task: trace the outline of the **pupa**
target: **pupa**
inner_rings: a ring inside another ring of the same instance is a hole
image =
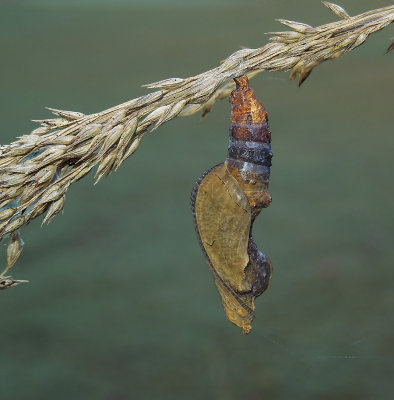
[[[219,164],[206,171],[194,186],[191,196],[191,202],[197,236],[218,289],[227,318],[233,323],[241,328],[243,333],[249,333],[254,316],[254,299],[262,294],[269,286],[272,275],[272,264],[268,257],[258,250],[252,235],[252,225],[262,209],[268,207],[272,200],[268,188],[272,155],[271,146],[271,135],[266,111],[249,86],[247,76],[235,77],[236,89],[230,94],[231,112],[230,137],[227,157],[224,163]]]

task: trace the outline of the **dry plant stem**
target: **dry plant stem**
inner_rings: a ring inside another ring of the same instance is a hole
[[[203,116],[209,111],[216,100],[226,98],[233,87],[232,78],[246,74],[250,77],[261,71],[276,71],[292,69],[291,79],[298,77],[301,85],[314,67],[326,60],[336,58],[362,44],[368,36],[392,23],[394,19],[394,5],[350,17],[343,8],[331,3],[322,2],[342,20],[316,27],[285,20],[278,20],[293,30],[285,32],[271,33],[270,43],[258,49],[242,49],[232,54],[217,67],[196,76],[184,79],[172,78],[144,86],[156,91],[101,112],[89,115],[74,112],[49,109],[57,117],[38,121],[41,126],[7,146],[0,146],[0,240],[6,235],[12,235],[7,254],[7,267],[0,275],[4,275],[15,262],[22,250],[22,243],[17,230],[46,211],[43,223],[48,222],[63,209],[66,192],[70,185],[87,174],[98,164],[96,183],[105,175],[117,169],[137,148],[144,133],[149,129],[154,130],[164,123],[178,116],[187,116],[202,110]]]

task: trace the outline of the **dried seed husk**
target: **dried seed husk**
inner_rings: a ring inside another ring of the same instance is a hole
[[[13,232],[18,229],[24,224],[26,220],[25,216],[20,216],[14,218],[6,225],[1,233],[1,236],[3,236],[9,233]]]
[[[1,222],[8,221],[16,212],[17,208],[15,207],[11,207],[5,209],[0,212],[0,220]]]
[[[284,19],[277,19],[277,21],[289,27],[297,32],[304,33],[302,34],[308,33],[312,33],[314,32],[314,28],[311,26],[310,25],[298,22],[286,20]]]
[[[3,274],[7,272],[15,263],[19,257],[23,249],[23,244],[20,238],[18,233],[14,232],[11,236],[10,242],[7,248],[7,266]]]
[[[58,166],[55,164],[50,164],[39,170],[34,176],[27,180],[27,182],[33,181],[37,184],[41,184],[47,182],[49,182],[54,176],[57,170]]]
[[[341,18],[345,19],[349,19],[350,17],[350,16],[343,7],[340,6],[326,1],[322,1],[323,4],[333,12],[333,13]]]
[[[61,197],[65,191],[65,187],[60,184],[61,183],[54,183],[46,190],[40,198],[39,200],[39,204],[41,204],[55,201]]]
[[[98,169],[94,177],[98,176],[97,181],[96,179],[95,184],[97,184],[104,174],[109,171],[109,170],[113,164],[116,158],[116,152],[111,152],[103,158],[99,165]]]
[[[42,226],[46,223],[50,223],[56,214],[57,214],[63,210],[65,199],[65,195],[64,195],[57,200],[53,202],[49,205],[47,213],[41,225]]]
[[[118,125],[114,127],[109,131],[108,130],[107,136],[104,140],[104,142],[102,146],[97,155],[99,158],[103,156],[107,151],[119,141],[124,129],[123,125]]]
[[[64,119],[71,121],[73,121],[85,117],[85,115],[84,114],[79,112],[71,111],[60,110],[48,107],[45,107],[49,110],[54,114],[59,116]]]
[[[125,154],[122,160],[123,161],[126,159],[136,151],[138,147],[142,137],[140,136],[138,137],[136,137],[134,141],[131,143],[129,147],[125,153]]]

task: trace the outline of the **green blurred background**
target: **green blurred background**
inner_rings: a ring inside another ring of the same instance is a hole
[[[251,84],[270,115],[274,155],[270,189],[274,203],[257,219],[254,229],[256,243],[275,263],[271,288],[256,301],[256,317],[251,335],[245,336],[226,320],[218,294],[195,236],[189,202],[191,187],[205,170],[225,159],[228,139],[229,102],[219,102],[205,120],[196,116],[174,120],[145,137],[138,151],[115,173],[95,186],[91,175],[69,189],[64,213],[43,229],[36,220],[21,232],[27,246],[12,272],[16,278],[30,279],[30,283],[1,293],[0,399],[100,399],[109,400],[142,399],[358,399],[392,399],[394,370],[393,265],[394,254],[393,187],[393,53],[384,55],[394,31],[390,26],[349,55],[317,67],[301,89],[288,81],[288,73],[264,73],[253,79]],[[2,123],[0,142],[5,144],[36,127],[29,120],[50,117],[44,106],[92,113],[146,93],[140,85],[170,77],[187,77],[210,69],[241,46],[258,47],[268,42],[264,32],[282,30],[274,18],[285,18],[316,25],[337,19],[318,0],[184,1],[4,0],[0,2],[0,112]],[[351,14],[389,5],[390,1],[342,0],[340,4]],[[4,265],[6,244],[1,244]]]

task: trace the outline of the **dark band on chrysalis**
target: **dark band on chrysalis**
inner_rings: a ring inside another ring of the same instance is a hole
[[[245,141],[231,139],[229,144],[228,153],[228,158],[230,158],[269,167],[271,166],[271,160],[273,155],[271,149],[270,145],[265,143],[251,142],[250,141],[244,142]]]
[[[232,122],[230,125],[230,139],[228,151],[228,159],[236,160],[249,163],[257,164],[269,168],[271,165],[272,153],[270,144],[271,140],[271,133],[267,121],[260,123],[236,123]]]

